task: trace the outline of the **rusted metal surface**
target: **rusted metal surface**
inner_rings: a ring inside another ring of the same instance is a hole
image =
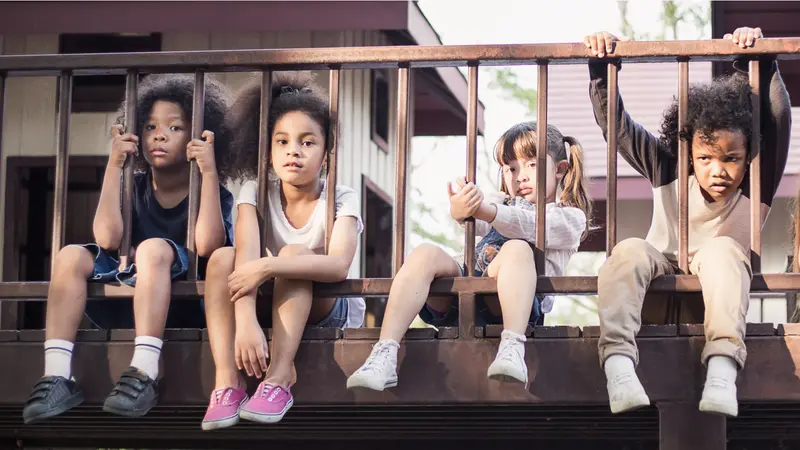
[[[51,245],[51,274],[55,264],[56,255],[63,245],[65,225],[64,216],[67,204],[67,189],[69,146],[69,130],[72,93],[72,73],[64,70],[59,77],[58,107],[56,137],[56,160],[53,205],[53,223]]]
[[[328,138],[328,145],[330,149],[328,160],[326,188],[326,225],[325,246],[326,254],[329,249],[331,236],[335,219],[336,203],[336,180],[338,149],[339,117],[340,79],[340,70],[336,69],[332,69],[329,73],[330,77],[329,82],[329,106],[330,128]]]
[[[298,405],[422,405],[484,403],[503,404],[584,404],[605,405],[607,401],[605,379],[597,359],[597,338],[534,338],[525,344],[530,383],[527,390],[521,385],[505,384],[487,379],[485,374],[497,351],[500,339],[476,339],[471,341],[436,339],[407,340],[399,352],[399,377],[402,381],[396,388],[381,392],[359,392],[346,390],[345,379],[359,367],[370,353],[374,341],[361,339],[340,339],[304,340],[296,359],[298,382],[293,391]],[[705,372],[700,361],[700,355],[705,341],[703,337],[673,337],[637,339],[642,358],[639,371],[644,386],[653,402],[696,402],[702,390]],[[795,365],[800,355],[800,337],[747,337],[748,364],[739,374],[739,397],[741,402],[800,402],[800,382],[795,375]],[[204,406],[214,385],[214,367],[208,343],[199,340],[199,331],[193,331],[193,340],[172,340],[164,343],[161,405]],[[87,397],[87,405],[100,405],[113,386],[114,378],[128,366],[133,350],[132,335],[129,340],[108,342],[77,342],[72,368]],[[43,371],[42,334],[39,341],[13,341],[0,345],[2,360],[15,361],[15,371],[0,371],[0,406],[22,405],[27,397],[29,388]]]
[[[660,423],[659,450],[725,450],[727,442],[726,419],[722,416],[699,412],[697,402],[685,402],[683,403],[663,403],[658,406]]]
[[[678,221],[679,243],[679,267],[683,273],[689,273],[688,252],[688,203],[689,157],[689,143],[684,139],[679,139],[679,153],[678,164],[679,186],[679,216]],[[688,110],[689,68],[687,59],[679,61],[678,130],[679,134],[685,127]]]
[[[614,63],[609,63],[607,67],[608,98],[607,111],[607,166],[606,195],[606,255],[610,256],[617,240],[617,225],[616,221],[617,215],[617,160],[618,124],[617,120],[619,96],[618,91],[618,66]]]
[[[392,279],[385,278],[373,279],[349,279],[339,283],[319,283],[315,285],[315,295],[322,297],[327,296],[387,296],[391,287]],[[539,276],[537,283],[537,294],[597,294],[597,278],[589,276],[573,276],[551,277]],[[439,278],[431,284],[430,295],[457,295],[461,293],[488,294],[496,294],[496,280],[489,278],[462,278]],[[49,282],[1,282],[0,287],[0,299],[9,300],[32,301],[45,300],[49,286]],[[798,291],[800,284],[800,273],[755,275],[751,284],[751,292],[762,292],[766,291],[783,292]],[[648,293],[701,293],[699,281],[696,275],[671,275],[657,278],[651,284]],[[130,298],[133,294],[133,288],[117,284],[103,284],[89,283],[88,293],[91,298]],[[172,294],[174,298],[196,297],[204,295],[204,281],[180,281],[172,283]],[[272,282],[267,282],[261,287],[261,292],[271,292]]]
[[[468,111],[466,136],[467,138],[467,169],[466,178],[467,182],[476,183],[477,157],[477,122],[478,100],[478,75],[479,71],[477,65],[473,64],[468,67]],[[464,264],[467,271],[468,276],[475,276],[475,251],[476,231],[474,218],[468,218],[465,222]]]
[[[548,64],[544,61],[539,61],[538,65],[537,96],[537,128],[536,175],[536,219],[535,264],[538,275],[543,275],[545,271],[545,264],[544,253],[546,245],[546,189],[547,149],[547,129],[548,123],[547,119],[548,97]]]
[[[119,251],[121,267],[128,267],[131,262],[130,260],[132,225],[132,215],[134,176],[134,156],[130,155],[126,159],[123,170],[122,203],[123,233],[122,239]],[[134,69],[128,71],[126,79],[125,104],[125,132],[135,134],[139,132],[137,129],[136,111],[138,83],[138,72]]]
[[[749,79],[752,92],[751,97],[753,123],[750,141],[750,156],[751,160],[749,169],[750,179],[750,191],[751,219],[750,223],[751,233],[751,269],[753,273],[758,273],[761,269],[761,228],[762,224],[761,217],[761,159],[760,155],[761,127],[760,116],[761,104],[759,60],[749,61]]]
[[[187,279],[192,281],[197,279],[197,272],[198,256],[196,250],[196,243],[195,234],[200,205],[201,181],[201,174],[196,160],[191,160],[190,165],[189,194],[189,198],[186,246],[189,259],[189,266],[187,274]],[[205,75],[203,71],[197,70],[195,74],[192,114],[192,139],[200,139],[204,130],[205,92]]]
[[[258,180],[257,211],[259,217],[260,229],[261,255],[265,256],[266,241],[268,229],[270,231],[270,219],[268,205],[268,194],[269,182],[268,175],[271,164],[270,153],[271,137],[269,133],[269,114],[271,99],[272,72],[268,69],[262,71],[261,86],[261,97],[259,123],[259,143],[258,170],[257,174]]]
[[[274,70],[301,69],[329,69],[332,64],[344,69],[359,68],[396,67],[400,64],[416,67],[466,66],[469,61],[477,61],[486,66],[522,64],[530,65],[545,59],[553,63],[587,63],[590,55],[583,43],[552,44],[354,47],[299,49],[230,50],[177,52],[50,55],[10,55],[0,57],[0,70],[15,75],[37,71],[53,73],[67,69],[75,69],[77,74],[97,73],[102,74],[123,73],[133,66],[145,72],[193,72],[199,69],[212,72],[237,71],[260,71],[267,65]],[[742,49],[725,40],[628,42],[617,42],[613,57],[633,62],[652,61],[675,61],[679,57],[689,57],[696,61],[732,61],[741,55],[754,56],[780,54],[779,59],[800,59],[800,38],[765,38],[752,48]]]
[[[405,233],[407,194],[407,164],[409,148],[409,88],[410,78],[409,67],[403,66],[398,69],[397,130],[396,142],[394,216],[393,261],[392,273],[396,275],[403,263],[405,254]]]
[[[476,307],[475,303],[476,295],[472,292],[460,292],[457,298],[459,307],[458,314],[458,338],[462,340],[473,340],[475,336],[475,317]]]

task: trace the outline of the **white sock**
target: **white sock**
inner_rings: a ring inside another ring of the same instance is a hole
[[[45,367],[44,376],[59,376],[69,380],[71,377],[71,366],[72,352],[74,347],[74,343],[66,340],[56,339],[50,339],[45,341],[44,345],[45,351]]]
[[[505,328],[501,334],[501,338],[504,339],[512,339],[516,341],[524,343],[527,339],[525,335],[524,334],[520,334],[510,330],[506,329]]]
[[[144,372],[152,379],[156,380],[159,372],[159,362],[160,354],[163,343],[161,339],[149,336],[137,336],[135,339],[135,348],[133,357],[130,365]]]
[[[612,380],[619,375],[624,373],[635,372],[633,360],[627,356],[619,354],[614,354],[607,358],[604,364],[604,369],[608,380]]]
[[[707,379],[713,377],[721,379],[725,381],[731,385],[735,385],[736,380],[738,373],[738,365],[732,358],[725,356],[714,356],[709,359],[707,365]]]

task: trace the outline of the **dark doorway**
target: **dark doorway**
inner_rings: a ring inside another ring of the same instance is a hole
[[[362,278],[392,278],[392,235],[393,211],[391,198],[373,182],[367,177],[362,175],[362,216],[365,228],[362,237]],[[386,303],[386,299],[382,297],[369,297],[365,299],[367,304],[367,312],[365,320],[365,326],[376,327],[381,325]]]
[[[55,167],[55,157],[9,157],[7,161],[6,194],[6,225],[4,237],[4,261],[3,280],[8,281],[50,281],[51,244]],[[93,242],[92,223],[100,194],[107,156],[76,156],[69,159],[67,207],[64,241],[64,245]],[[44,329],[44,302],[33,302],[19,303],[7,302],[2,309],[3,327],[26,329]],[[14,327],[11,321],[17,322]]]

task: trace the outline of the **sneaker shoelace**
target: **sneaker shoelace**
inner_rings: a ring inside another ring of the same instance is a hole
[[[382,371],[388,361],[390,354],[390,346],[384,344],[374,349],[367,361],[362,369],[364,371]]]
[[[256,394],[262,398],[266,398],[270,402],[274,401],[274,400],[280,393],[284,389],[280,386],[266,383],[262,383],[260,393]]]
[[[225,388],[223,389],[219,389],[214,392],[210,406],[211,408],[218,406],[223,405],[228,403],[233,390],[232,388]]]
[[[729,385],[728,381],[723,378],[719,377],[712,376],[707,379],[704,386],[710,387],[728,389]]]
[[[521,351],[522,345],[514,345],[518,343],[510,339],[503,339],[501,343],[499,350],[499,358],[502,360],[508,361],[512,363],[517,363],[524,360]]]

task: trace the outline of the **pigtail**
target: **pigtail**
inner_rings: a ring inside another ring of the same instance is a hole
[[[565,205],[575,207],[583,211],[586,217],[587,223],[586,229],[580,239],[585,239],[588,235],[592,220],[592,205],[587,192],[587,186],[588,182],[585,176],[584,155],[582,147],[576,139],[568,136],[564,136],[563,141],[569,148],[567,155],[567,159],[569,164],[567,172],[563,178],[561,184],[561,189],[560,202]]]

